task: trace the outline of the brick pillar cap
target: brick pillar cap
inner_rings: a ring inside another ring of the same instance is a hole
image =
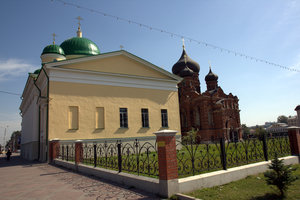
[[[158,131],[154,133],[156,136],[176,136],[174,135],[178,132],[175,130],[160,130],[162,131]]]
[[[76,140],[75,143],[82,143],[84,141],[80,140]]]
[[[55,138],[49,141],[52,142],[56,142],[61,140],[59,138]]]
[[[286,128],[291,130],[295,129],[300,129],[300,127],[295,126],[291,126],[291,127]]]

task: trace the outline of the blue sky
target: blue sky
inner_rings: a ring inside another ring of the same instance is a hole
[[[151,26],[245,54],[251,56],[289,67],[300,69],[300,1],[293,0],[246,0],[242,1],[238,0],[217,1],[193,0],[183,1],[175,0],[153,1],[129,0],[94,0],[76,1],[64,0],[68,3],[72,3]],[[23,1],[12,0],[1,2],[0,11],[0,45],[0,91],[4,91],[21,94],[27,79],[28,74],[41,66],[40,55],[45,46],[52,43],[52,32],[57,34],[56,43],[60,44],[65,40],[75,36],[77,27],[76,16],[83,17],[82,26],[83,36],[89,38],[98,45],[102,53],[117,50],[123,45],[124,49],[170,72],[173,65],[180,57],[182,50],[182,43],[180,38],[139,26],[134,24],[104,16],[96,13],[66,5],[56,0],[31,0]],[[210,60],[213,72],[219,76],[219,84],[225,92],[237,95],[239,99],[241,122],[250,125],[262,124],[267,121],[275,121],[279,115],[296,115],[294,108],[300,104],[300,73],[282,69],[278,67],[215,49],[186,39],[185,44],[188,55],[200,64],[200,80],[202,93],[206,90],[204,78],[209,69]],[[0,143],[2,144],[4,127],[8,126],[8,136],[12,131],[20,129],[21,119],[19,112],[20,98],[16,95],[11,95],[0,92]]]

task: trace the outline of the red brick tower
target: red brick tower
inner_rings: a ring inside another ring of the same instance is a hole
[[[189,58],[184,48],[180,59],[174,64],[172,69],[173,73],[183,78],[182,82],[178,84],[180,109],[181,126],[182,134],[184,135],[193,128],[199,131],[197,133],[201,138],[201,139],[206,141],[216,139],[223,137],[227,140],[235,140],[241,137],[241,130],[239,110],[238,102],[238,98],[232,94],[226,95],[218,84],[218,76],[212,72],[211,68],[205,78],[207,89],[204,93],[201,94],[199,76],[200,67],[198,63]]]

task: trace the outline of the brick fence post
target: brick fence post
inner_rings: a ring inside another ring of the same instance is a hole
[[[59,151],[56,150],[59,149],[59,144],[60,146],[59,142],[60,140],[56,138],[50,141],[49,152],[49,162],[53,162],[54,159],[58,158],[59,154]]]
[[[83,156],[83,147],[82,140],[76,140],[75,143],[75,163],[76,167],[81,161]]]
[[[176,150],[176,140],[175,135],[178,131],[170,130],[163,130],[161,131],[155,132],[157,145],[158,155],[159,180],[159,193],[162,197],[166,197],[167,198],[179,192],[178,177],[178,170]]]
[[[300,155],[300,127],[293,126],[288,128],[288,132],[290,145],[292,155]]]

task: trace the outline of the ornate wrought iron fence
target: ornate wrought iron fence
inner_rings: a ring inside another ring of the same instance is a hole
[[[216,142],[210,143],[201,143],[200,138],[191,136],[186,138],[181,141],[177,141],[177,154],[178,170],[179,176],[183,176],[194,175],[198,174],[202,172],[220,169],[222,169],[222,166],[220,154],[220,144]]]
[[[226,169],[232,167],[239,166],[251,163],[272,159],[276,153],[279,157],[291,155],[289,140],[287,136],[266,137],[256,138],[248,138],[238,141],[224,141],[224,139],[220,139],[219,141],[207,142],[203,142],[198,136],[185,136],[181,141],[177,141],[177,145],[181,147],[177,149],[178,170],[179,176],[183,177],[184,176],[194,175],[209,171],[220,169]]]
[[[75,144],[73,143],[62,143],[56,148],[56,152],[58,156],[58,158],[59,158],[63,160],[74,162],[75,160]]]
[[[82,164],[91,165],[95,167],[99,167],[111,169],[120,171],[125,171],[135,173],[139,175],[141,174],[151,176],[158,176],[158,160],[156,144],[157,143],[153,144],[149,142],[145,142],[141,143],[140,141],[136,140],[134,141],[125,143],[120,141],[114,142],[110,142],[106,141],[101,143],[84,143],[82,147],[82,153],[81,162]],[[60,150],[62,153],[61,159],[66,160],[65,156],[65,145],[62,145]]]
[[[134,143],[124,143],[126,144],[119,143],[121,149],[122,161],[121,159],[122,170],[130,172],[135,172],[138,174],[144,174],[154,176],[158,176],[158,157],[157,153],[156,142],[154,145],[149,142],[141,143],[137,140],[135,140]]]

